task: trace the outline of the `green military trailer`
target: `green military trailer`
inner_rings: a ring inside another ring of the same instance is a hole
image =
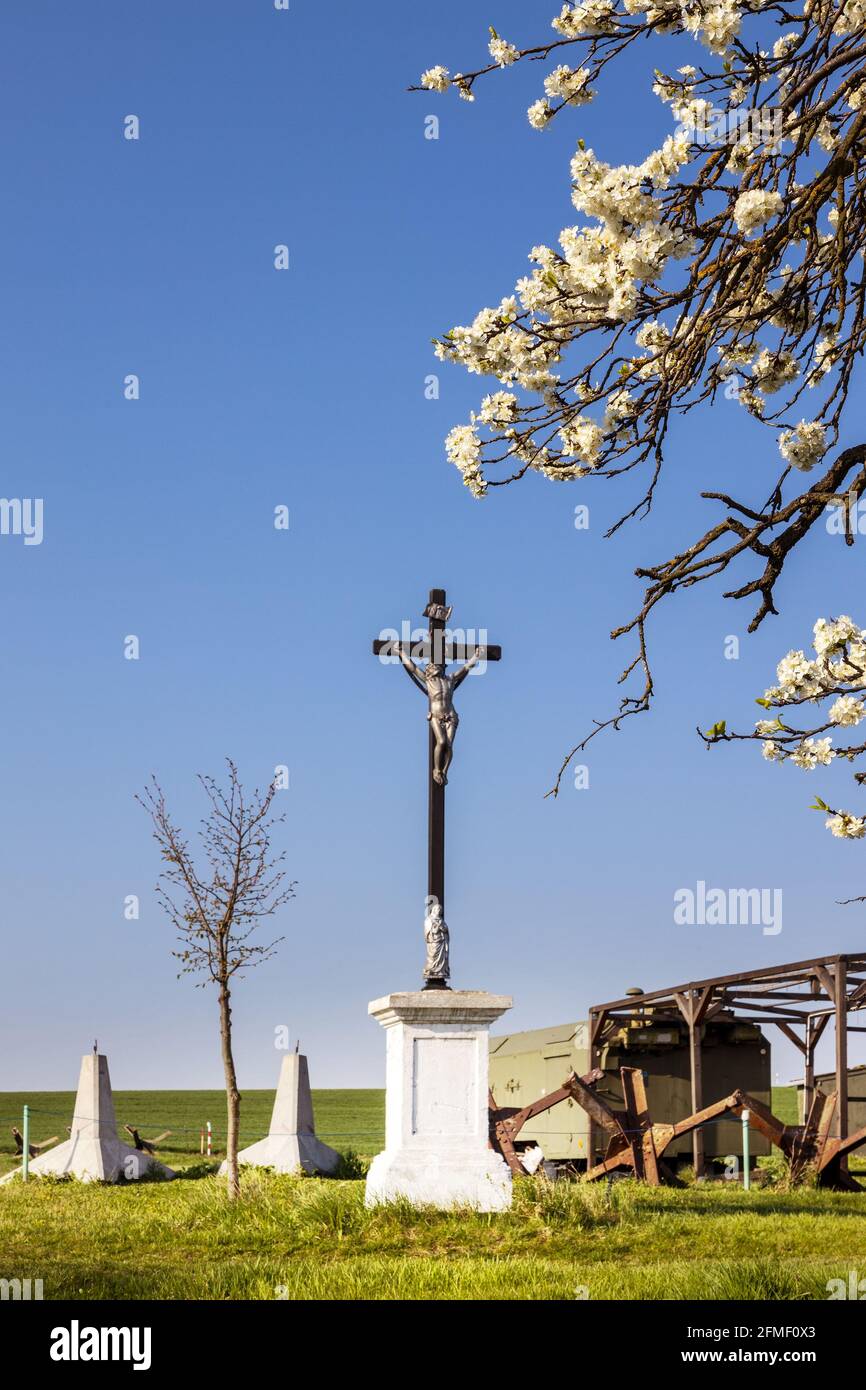
[[[490,1038],[490,1086],[497,1106],[518,1109],[558,1089],[572,1070],[580,1077],[597,1065],[606,1075],[595,1087],[596,1093],[615,1111],[624,1108],[619,1068],[639,1068],[644,1074],[649,1112],[654,1122],[675,1123],[692,1114],[688,1026],[666,1017],[655,1023],[651,1007],[638,1018],[626,1020],[606,1036],[595,1062],[590,1055],[590,1026],[588,1020]],[[730,1011],[722,1010],[706,1023],[702,1042],[704,1108],[740,1088],[771,1107],[770,1045],[758,1026],[738,1020]],[[518,1148],[539,1145],[548,1161],[582,1168],[589,1166],[590,1124],[588,1115],[575,1100],[565,1099],[527,1124],[520,1130]],[[742,1126],[739,1119],[716,1120],[703,1127],[705,1159],[722,1160],[742,1152]],[[673,1142],[664,1154],[667,1162],[692,1162],[692,1139],[689,1134]],[[769,1142],[752,1128],[750,1149],[754,1157],[770,1153]],[[593,1136],[593,1163],[603,1157],[606,1139],[597,1128]]]

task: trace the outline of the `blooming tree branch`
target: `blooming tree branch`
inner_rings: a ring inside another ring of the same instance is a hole
[[[724,508],[724,518],[667,560],[635,571],[648,582],[640,611],[611,636],[632,635],[637,647],[620,680],[638,673],[643,683],[567,755],[552,792],[556,794],[568,763],[598,732],[648,708],[653,692],[645,623],[659,599],[723,573],[740,556],[758,562],[754,576],[725,596],[757,599],[750,632],[775,610],[774,592],[787,557],[832,501],[852,505],[866,488],[866,444],[835,453],[855,365],[866,344],[866,285],[863,266],[866,219],[866,0],[809,0],[801,7],[755,0],[590,0],[562,6],[549,41],[522,48],[490,30],[489,63],[465,74],[436,66],[423,73],[420,87],[474,100],[482,78],[522,62],[557,61],[527,119],[541,131],[568,109],[593,101],[605,71],[627,50],[665,35],[692,34],[704,47],[702,62],[668,73],[655,69],[652,90],[672,111],[673,132],[637,164],[610,166],[580,140],[571,162],[572,199],[581,221],[560,231],[558,246],[536,245],[529,254],[533,269],[501,301],[436,340],[437,356],[498,381],[468,421],[450,430],[445,450],[475,498],[536,473],[557,482],[645,473],[637,498],[608,530],[608,536],[653,507],[672,418],[725,395],[774,437],[766,471],[755,469],[755,495],[739,500],[719,491],[700,494]],[[802,476],[813,471],[817,480],[804,489]]]
[[[753,733],[733,733],[728,731],[724,720],[700,735],[709,746],[723,741],[752,740],[760,743],[763,756],[773,763],[789,762],[809,772],[840,759],[852,763],[866,756],[866,743],[857,741],[845,732],[858,727],[866,717],[866,629],[859,628],[848,615],[833,619],[819,619],[814,628],[813,647],[816,656],[809,658],[803,650],[790,651],[777,666],[777,684],[767,689],[758,703],[774,716],[758,720]],[[817,795],[812,809],[827,813],[826,826],[838,838],[859,839],[866,835],[866,817],[833,808]],[[804,710],[813,706],[821,712],[806,720],[791,722],[787,710]],[[857,785],[866,784],[866,771],[853,774]]]

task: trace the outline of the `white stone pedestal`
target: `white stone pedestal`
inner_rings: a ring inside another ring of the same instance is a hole
[[[386,1149],[373,1160],[366,1183],[366,1205],[373,1206],[400,1198],[445,1209],[466,1205],[481,1211],[506,1210],[511,1204],[511,1173],[502,1157],[488,1147],[488,1027],[512,1006],[512,998],[479,991],[428,990],[392,994],[371,1002],[367,1011],[386,1029]]]

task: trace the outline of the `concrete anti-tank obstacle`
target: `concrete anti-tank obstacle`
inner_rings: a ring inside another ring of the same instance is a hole
[[[72,1176],[85,1181],[117,1182],[122,1179],[135,1180],[158,1173],[167,1178],[174,1178],[174,1172],[147,1153],[138,1151],[117,1138],[114,1105],[106,1056],[92,1052],[82,1058],[78,1088],[69,1138],[29,1162],[29,1175]],[[17,1169],[0,1180],[6,1182],[22,1170]]]
[[[238,1153],[238,1160],[241,1165],[268,1167],[283,1173],[333,1174],[338,1169],[341,1155],[316,1138],[307,1059],[305,1055],[289,1054],[283,1058],[268,1136]],[[218,1171],[226,1173],[225,1161]]]

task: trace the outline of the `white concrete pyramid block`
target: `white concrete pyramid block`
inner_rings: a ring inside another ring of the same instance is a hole
[[[33,1175],[70,1175],[85,1181],[118,1182],[121,1178],[136,1180],[155,1171],[172,1178],[174,1172],[145,1152],[139,1151],[124,1143],[117,1137],[115,1115],[107,1059],[103,1054],[89,1053],[82,1058],[78,1088],[69,1138],[29,1162],[29,1173]]]
[[[283,1059],[268,1136],[238,1153],[239,1164],[271,1167],[278,1172],[298,1172],[332,1174],[339,1166],[341,1155],[316,1138],[307,1059],[304,1055],[288,1054]],[[223,1162],[219,1172],[224,1173],[227,1165]]]

